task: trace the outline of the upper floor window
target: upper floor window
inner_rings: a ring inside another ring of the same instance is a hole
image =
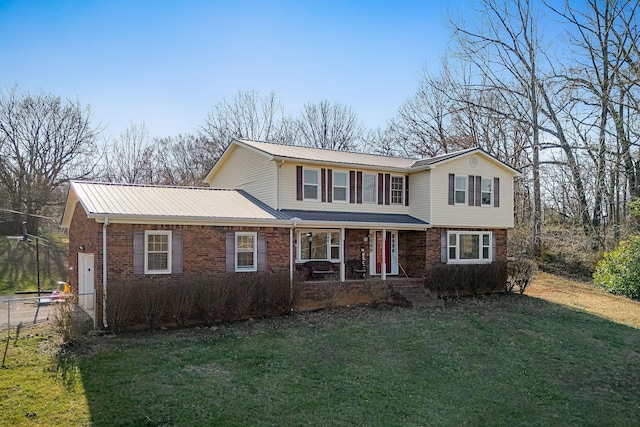
[[[474,263],[491,262],[491,243],[492,237],[491,233],[467,231],[448,231],[448,256],[447,261],[451,263]]]
[[[171,274],[171,231],[155,230],[145,230],[145,265],[145,274]]]
[[[467,186],[467,176],[463,176],[455,175],[455,204],[466,204]]]
[[[303,172],[303,192],[305,200],[318,200],[318,196],[319,192],[318,190],[319,176],[319,171],[316,169],[309,169],[305,168]]]
[[[377,204],[377,182],[378,178],[377,174],[363,173],[363,180],[362,199],[363,203]]]
[[[391,204],[396,205],[401,205],[405,202],[403,201],[404,191],[404,177],[398,176],[391,176],[391,190],[390,188],[391,195]]]
[[[347,172],[333,171],[333,190],[333,201],[346,202],[347,200],[347,193],[348,183]]]
[[[493,178],[482,178],[481,183],[481,202],[482,206],[492,206],[492,188]]]

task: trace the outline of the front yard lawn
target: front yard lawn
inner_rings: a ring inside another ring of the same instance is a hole
[[[296,425],[331,426],[509,425],[579,426],[634,425],[640,418],[640,330],[573,308],[525,295],[510,294],[448,302],[444,309],[368,308],[344,308],[208,328],[89,338],[81,348],[57,354],[51,350],[51,337],[34,335],[10,342],[6,369],[0,371],[0,424],[81,425],[182,425],[267,426]]]

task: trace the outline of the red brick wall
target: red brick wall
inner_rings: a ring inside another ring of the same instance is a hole
[[[409,278],[414,278],[423,277],[425,274],[426,266],[425,255],[427,252],[427,236],[425,231],[404,231],[402,230],[398,232],[398,258],[400,265],[405,271]],[[402,277],[404,275],[401,268],[399,272]]]

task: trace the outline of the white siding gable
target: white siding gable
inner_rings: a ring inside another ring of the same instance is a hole
[[[438,165],[430,171],[431,216],[429,222],[435,227],[486,228],[513,228],[513,211],[514,207],[513,200],[513,172],[498,163],[478,154],[470,154]],[[455,174],[461,176],[475,175],[485,178],[499,178],[500,186],[499,207],[489,206],[471,206],[467,203],[463,205],[457,204],[449,205],[449,174]]]

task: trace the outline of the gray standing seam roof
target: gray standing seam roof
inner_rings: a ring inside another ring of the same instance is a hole
[[[390,214],[378,213],[356,212],[313,211],[284,209],[280,211],[291,218],[298,218],[304,221],[348,222],[361,223],[378,223],[401,224],[429,227],[429,223],[423,221],[409,215],[403,214]]]

